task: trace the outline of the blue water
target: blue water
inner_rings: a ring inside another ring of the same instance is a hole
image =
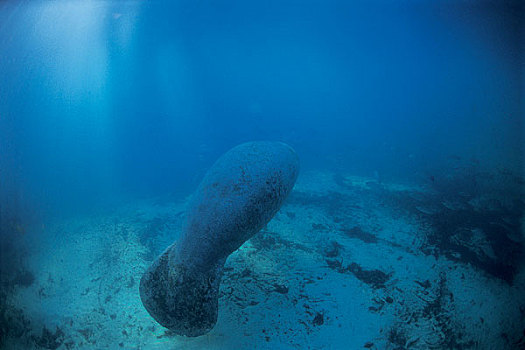
[[[2,309],[21,310],[42,281],[34,267],[55,238],[95,231],[69,227],[71,221],[112,214],[110,221],[133,220],[118,210],[145,200],[160,203],[183,203],[219,156],[240,143],[256,140],[273,140],[288,143],[300,157],[301,172],[296,189],[279,215],[296,221],[272,228],[280,232],[296,232],[285,237],[292,247],[303,244],[301,223],[320,231],[349,219],[333,208],[348,208],[358,202],[365,218],[379,200],[404,208],[437,230],[425,240],[434,248],[420,251],[487,274],[490,279],[521,291],[523,280],[524,142],[524,9],[519,1],[452,2],[410,1],[65,1],[0,1],[0,223],[2,243]],[[0,316],[0,345],[43,348],[119,348],[118,335],[100,345],[70,339],[64,322],[44,329],[61,328],[65,334],[54,337],[40,330],[63,311],[44,307],[37,321],[26,315],[31,327],[13,326],[5,310]],[[438,348],[525,347],[523,311],[511,322],[517,329],[501,324],[497,336],[463,338],[464,343],[438,343]],[[157,214],[160,219],[136,223],[154,229],[140,233],[139,241],[150,250],[145,266],[178,234],[161,236],[180,229],[179,216]],[[349,345],[335,323],[328,333],[319,333],[314,343],[298,336],[294,348],[363,348],[365,341]],[[371,333],[370,348],[425,348],[424,342],[399,341],[399,333]],[[483,258],[471,251],[480,240],[442,239],[465,228],[484,231],[491,251],[482,244]],[[246,337],[248,344],[208,340],[208,348],[229,348],[249,344],[265,349],[268,339]],[[364,226],[360,242],[380,244],[392,234],[369,241],[374,228],[355,218],[345,227]],[[389,197],[370,183],[385,189],[391,184],[407,186]],[[120,348],[150,348],[142,333],[140,347],[133,339]],[[512,296],[508,304],[525,310],[525,301]],[[361,192],[354,177],[362,178],[370,192]],[[313,327],[330,326],[313,315]],[[348,264],[346,275],[363,276]],[[417,186],[428,192],[414,200]],[[338,306],[349,304],[345,298],[334,297]],[[143,230],[126,226],[126,233]],[[297,209],[302,206],[313,211],[308,214]],[[326,222],[318,218],[327,209]],[[20,271],[12,273],[12,265],[20,266]],[[422,284],[432,278],[419,276]]]

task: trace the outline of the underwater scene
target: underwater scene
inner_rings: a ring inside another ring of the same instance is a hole
[[[525,27],[524,4],[520,1],[443,1],[274,0],[260,1],[160,0],[0,0],[0,349],[221,349],[525,349]]]

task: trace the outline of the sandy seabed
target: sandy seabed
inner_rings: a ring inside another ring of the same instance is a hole
[[[480,198],[443,199],[427,188],[404,184],[383,183],[369,178],[320,172],[305,172],[299,179],[292,194],[275,218],[260,232],[229,257],[221,284],[218,323],[207,335],[195,338],[178,337],[156,323],[141,305],[138,288],[141,275],[163,249],[176,240],[181,230],[186,199],[177,201],[157,198],[135,202],[102,216],[79,217],[49,225],[30,247],[27,256],[27,268],[34,274],[34,280],[29,286],[17,286],[6,296],[6,314],[19,331],[10,331],[3,344],[6,349],[385,349],[525,349],[525,274],[519,257],[523,247],[523,231],[515,232],[503,223],[494,222],[495,232],[489,231],[490,222],[476,226],[476,215],[487,209]],[[468,213],[475,219],[461,221]],[[450,228],[442,224],[450,221]]]

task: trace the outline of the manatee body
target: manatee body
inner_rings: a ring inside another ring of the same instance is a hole
[[[169,247],[165,251],[144,274],[140,283],[140,295],[143,304],[152,317],[160,324],[180,335],[197,336],[207,333],[216,324],[218,312],[218,296],[223,267],[227,257],[269,222],[279,209],[293,187],[299,171],[299,160],[294,150],[284,143],[276,142],[250,142],[235,147],[219,158],[206,175],[190,201],[181,239]]]

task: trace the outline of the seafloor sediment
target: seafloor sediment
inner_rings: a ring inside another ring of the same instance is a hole
[[[1,288],[0,342],[5,349],[289,349],[516,349],[525,347],[525,273],[523,267],[523,232],[520,221],[524,203],[518,198],[500,197],[490,193],[447,192],[437,188],[379,182],[373,179],[321,172],[307,172],[302,175],[287,202],[272,221],[228,259],[220,291],[218,323],[209,334],[195,338],[177,337],[155,322],[142,306],[138,291],[138,282],[142,274],[164,247],[176,240],[181,228],[186,200],[160,198],[132,203],[103,215],[82,217],[54,223],[34,235],[24,259],[24,271],[18,274],[22,280]]]

